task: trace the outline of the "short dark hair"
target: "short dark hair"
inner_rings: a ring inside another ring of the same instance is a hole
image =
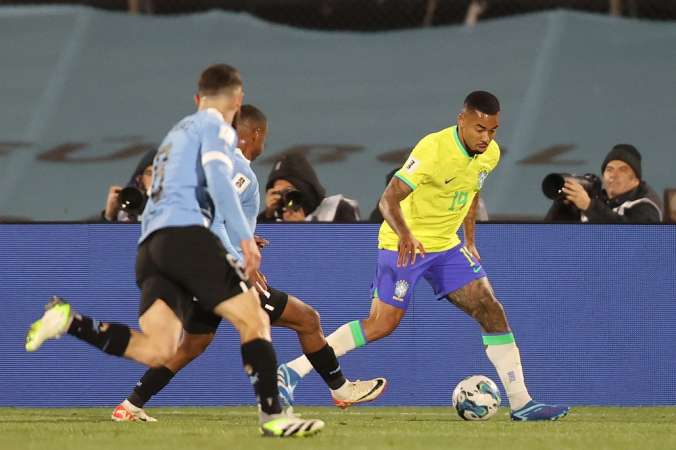
[[[235,68],[226,64],[217,64],[207,67],[200,75],[198,85],[199,94],[204,95],[217,95],[228,91],[232,91],[236,88],[242,86],[242,81],[241,76]]]
[[[497,115],[500,111],[500,105],[496,96],[486,91],[474,91],[467,96],[464,102],[464,108],[470,112],[479,111],[488,115]]]
[[[254,106],[250,104],[246,104],[241,106],[239,118],[238,119],[239,123],[243,123],[245,122],[260,125],[267,125],[267,118],[261,110]]]

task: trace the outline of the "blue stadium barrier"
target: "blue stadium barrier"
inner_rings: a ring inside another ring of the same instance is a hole
[[[676,227],[667,225],[641,226],[534,224],[488,224],[477,225],[477,241],[483,265],[506,311],[520,348],[527,384],[535,400],[576,405],[676,405],[676,373],[672,355],[676,353],[676,301]],[[81,312],[103,320],[123,322],[137,327],[138,291],[134,282],[134,257],[140,226],[127,224],[0,224],[0,293],[2,313],[0,332],[0,406],[29,407],[114,406],[126,397],[146,368],[136,363],[108,356],[69,336],[45,343],[34,355],[23,351],[23,338],[30,323],[40,317],[44,303],[55,293],[68,299]],[[351,379],[383,376],[389,379],[388,391],[374,405],[450,406],[452,389],[458,381],[471,374],[485,374],[501,384],[483,349],[480,327],[469,317],[445,301],[436,301],[424,281],[415,291],[411,309],[392,336],[345,355],[340,361],[346,376]],[[321,313],[324,331],[328,334],[347,321],[366,317],[370,308],[369,289],[376,262],[377,225],[276,224],[260,226],[257,233],[272,242],[264,250],[263,270],[270,284],[310,303]],[[241,365],[239,338],[230,324],[225,324],[206,353],[178,375],[148,406],[213,406],[253,404],[253,393]],[[328,390],[316,374],[309,375],[297,390],[297,403],[304,405],[332,405]],[[301,351],[293,331],[273,327],[273,341],[281,362],[295,357]]]

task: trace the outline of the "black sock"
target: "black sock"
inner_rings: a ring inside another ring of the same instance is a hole
[[[321,350],[311,353],[305,354],[309,361],[317,372],[331,389],[335,390],[342,386],[347,381],[343,375],[333,348],[327,343]]]
[[[168,385],[175,374],[171,370],[164,366],[148,369],[142,377],[137,383],[134,389],[127,399],[131,403],[135,406],[141,408],[149,401],[151,397],[155,395]]]
[[[119,356],[123,355],[129,343],[131,336],[131,332],[127,325],[102,323],[95,319],[84,316],[76,315],[67,332],[68,333],[100,349],[104,352],[112,355]]]
[[[279,414],[282,410],[278,399],[277,378],[277,359],[272,344],[268,341],[261,339],[256,339],[241,345],[241,348],[243,361],[245,370],[250,379],[262,410],[265,414]]]

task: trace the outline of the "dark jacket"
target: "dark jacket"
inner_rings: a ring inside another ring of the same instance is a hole
[[[556,200],[545,217],[545,221],[577,221],[593,223],[659,223],[661,219],[661,211],[659,206],[651,199],[650,190],[645,182],[641,182],[638,187],[611,200],[607,199],[607,192],[603,190],[600,198],[592,198],[588,209],[582,212],[573,205],[566,205],[561,198]]]
[[[303,153],[288,153],[275,163],[266,183],[266,191],[271,188],[276,180],[282,179],[292,184],[303,196],[302,208],[306,216],[311,216],[326,199],[326,191],[319,181],[315,171]],[[335,211],[330,211],[328,215],[333,217],[332,222],[354,222],[359,220],[359,212],[352,200],[342,198],[335,203]],[[259,223],[278,221],[278,217],[266,218],[264,211],[258,215],[257,219]]]

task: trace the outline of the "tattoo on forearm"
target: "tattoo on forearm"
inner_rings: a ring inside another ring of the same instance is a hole
[[[400,202],[410,194],[410,190],[406,191],[402,189],[397,181],[393,180],[388,184],[380,203],[384,206],[382,212],[384,218],[398,235],[400,230],[407,228],[407,225],[403,213],[401,209]]]
[[[463,220],[463,229],[465,238],[465,242],[474,242],[475,230],[476,216],[478,207],[479,193],[477,193],[474,198],[468,210],[467,214]]]

